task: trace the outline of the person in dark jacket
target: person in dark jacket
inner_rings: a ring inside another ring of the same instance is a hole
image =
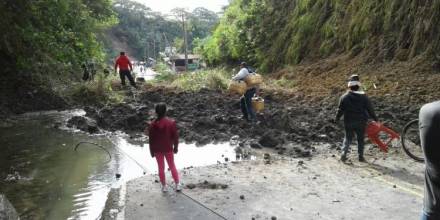
[[[425,183],[423,212],[421,219],[424,220],[436,220],[440,219],[440,134],[440,101],[437,101],[424,105],[419,112],[419,126],[421,142],[421,146],[423,150],[425,161]]]
[[[371,117],[373,120],[378,121],[378,119],[374,112],[373,108],[369,99],[364,93],[359,91],[361,85],[359,81],[349,81],[348,83],[349,91],[342,96],[340,100],[336,117],[335,122],[339,121],[339,119],[344,116],[345,137],[343,144],[341,160],[345,162],[347,159],[347,154],[353,138],[355,132],[357,138],[359,162],[365,162],[364,154],[364,135],[368,119]]]
[[[149,128],[145,132],[149,137],[149,142],[150,152],[151,156],[156,158],[158,166],[158,170],[160,181],[162,185],[161,189],[165,193],[167,190],[164,169],[164,159],[166,159],[169,168],[173,177],[176,191],[181,191],[181,187],[179,184],[179,176],[176,167],[174,163],[174,157],[173,152],[175,155],[178,151],[178,146],[179,140],[178,133],[175,121],[170,119],[166,117],[166,106],[163,102],[156,105],[155,110],[158,118],[151,122]]]

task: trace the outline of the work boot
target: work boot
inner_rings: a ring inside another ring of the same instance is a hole
[[[339,159],[343,162],[346,162],[347,161],[347,157],[346,154],[342,154],[341,158]]]
[[[359,159],[358,157],[359,162],[367,162],[364,157],[363,155],[359,155]]]

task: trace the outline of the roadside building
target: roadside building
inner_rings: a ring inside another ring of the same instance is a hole
[[[171,57],[170,58],[170,62],[172,69],[176,71],[176,72],[180,72],[185,71],[185,55],[183,54],[176,54]],[[198,55],[190,54],[188,54],[188,71],[193,71],[199,68],[200,66],[200,58],[202,58]]]

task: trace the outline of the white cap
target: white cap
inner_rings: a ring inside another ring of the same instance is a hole
[[[357,86],[359,86],[360,88],[361,84],[359,81],[349,81],[348,83],[348,87]]]

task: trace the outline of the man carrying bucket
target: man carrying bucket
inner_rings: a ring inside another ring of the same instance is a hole
[[[378,119],[374,112],[373,108],[369,99],[364,92],[359,91],[361,84],[358,77],[351,77],[348,83],[349,91],[342,96],[341,96],[335,121],[336,122],[344,115],[345,138],[344,139],[342,151],[341,161],[345,162],[347,159],[347,154],[351,143],[353,138],[354,133],[356,133],[357,138],[359,161],[361,162],[365,162],[364,154],[364,135],[367,123],[369,117],[373,118],[373,120],[378,121]]]
[[[253,109],[252,104],[252,98],[256,93],[256,87],[248,87],[248,88],[245,93],[240,99],[240,104],[241,110],[243,114],[243,118],[248,121],[255,121],[256,119],[256,115]],[[243,62],[240,65],[240,71],[231,79],[236,80],[243,80],[250,74],[246,64],[247,63]]]

